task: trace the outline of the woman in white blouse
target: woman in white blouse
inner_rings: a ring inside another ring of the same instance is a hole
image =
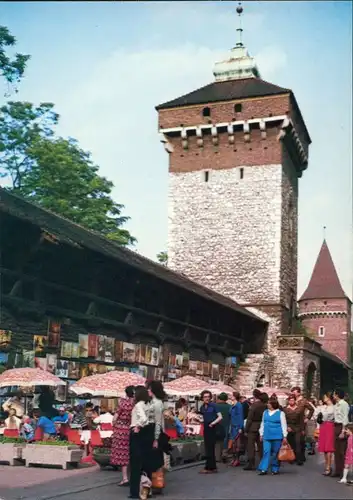
[[[164,401],[166,398],[162,382],[158,381],[150,381],[148,385],[149,394],[151,398],[150,408],[149,411],[150,433],[149,437],[150,441],[149,446],[150,446],[151,456],[149,462],[149,470],[145,471],[151,476],[152,473],[161,469],[164,464],[164,458],[163,451],[161,448],[160,437],[165,428],[164,415]]]
[[[135,392],[135,405],[132,411],[131,417],[130,434],[130,498],[140,499],[140,484],[141,474],[144,470],[145,458],[148,453],[148,435],[147,428],[149,424],[149,395],[147,389],[143,386],[137,386]]]

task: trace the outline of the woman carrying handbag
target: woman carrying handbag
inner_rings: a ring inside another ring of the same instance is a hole
[[[268,402],[268,408],[264,413],[259,432],[260,434],[260,438],[263,442],[263,456],[258,468],[259,472],[259,475],[266,475],[270,466],[271,468],[272,475],[278,475],[280,466],[278,459],[278,454],[282,444],[287,446],[287,424],[284,412],[279,409],[279,404],[277,399],[271,397]]]

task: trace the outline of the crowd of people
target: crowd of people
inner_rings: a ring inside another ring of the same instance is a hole
[[[61,424],[84,430],[96,428],[103,430],[110,426],[111,444],[111,465],[122,467],[121,487],[130,487],[130,498],[140,498],[141,478],[146,478],[147,485],[160,490],[164,488],[164,469],[169,469],[170,441],[170,430],[175,429],[175,438],[195,434],[204,435],[205,465],[201,474],[212,474],[217,472],[217,462],[229,463],[231,467],[239,467],[245,457],[244,471],[257,470],[261,476],[271,473],[276,476],[280,470],[279,452],[283,448],[292,449],[293,457],[290,463],[304,466],[307,454],[323,453],[325,463],[324,476],[338,477],[340,484],[349,482],[348,472],[353,469],[353,422],[353,412],[341,390],[336,390],[331,394],[325,394],[321,401],[309,400],[302,396],[300,387],[293,387],[282,407],[275,393],[270,395],[258,389],[254,389],[252,398],[247,399],[235,391],[230,399],[224,392],[216,397],[208,390],[201,392],[201,407],[189,407],[187,401],[181,398],[174,408],[167,404],[163,384],[159,381],[148,381],[145,386],[126,387],[126,397],[121,398],[114,414],[103,407],[96,407],[90,402],[83,406],[54,408],[51,391],[44,392],[38,408],[34,409],[30,415],[25,415],[21,399],[16,396],[8,400],[3,406],[6,416],[3,423],[7,429],[17,429],[28,442],[34,439],[36,429],[40,428],[43,440],[56,438]]]

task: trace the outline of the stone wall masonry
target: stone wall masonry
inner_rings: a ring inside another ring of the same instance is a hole
[[[258,98],[252,98],[205,104],[159,110],[159,128],[165,129],[183,126],[191,126],[212,123],[222,123],[227,122],[253,119],[254,118],[264,118],[274,116],[282,116],[289,112],[291,108],[289,93],[288,94]],[[211,116],[204,118],[202,112],[205,107],[211,108]],[[234,107],[235,103],[242,103],[242,111],[235,114]]]
[[[231,298],[254,303],[261,301],[280,301],[280,278],[281,201],[282,165],[275,165],[244,167],[244,178],[240,179],[238,168],[223,170],[211,171],[209,181],[205,182],[201,172],[171,173],[169,177],[169,207],[168,264],[171,269],[183,273],[192,279]]]
[[[280,128],[273,126],[267,128],[267,134],[266,139],[262,139],[260,131],[255,129],[250,132],[250,142],[245,142],[243,131],[237,131],[234,135],[234,144],[229,144],[227,132],[218,134],[218,145],[212,144],[212,135],[207,135],[203,136],[203,147],[197,146],[197,136],[192,136],[188,138],[188,149],[183,149],[181,137],[169,137],[168,140],[174,150],[169,156],[169,172],[190,172],[210,169],[216,170],[233,168],[239,166],[264,165],[279,164],[282,160],[281,142],[279,142],[277,138]]]
[[[282,148],[282,163],[283,167],[282,184],[282,215],[281,238],[281,276],[280,280],[281,294],[281,302],[288,310],[288,312],[294,315],[296,306],[297,294],[297,248],[298,226],[298,179],[296,174],[295,167],[285,147]]]

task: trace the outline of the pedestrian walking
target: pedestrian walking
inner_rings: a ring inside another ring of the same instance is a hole
[[[287,444],[287,424],[284,412],[279,409],[279,404],[278,400],[274,398],[270,398],[268,402],[268,409],[264,411],[263,417],[259,431],[261,440],[263,441],[263,456],[258,468],[259,472],[259,475],[266,475],[268,471],[269,467],[271,468],[272,475],[277,475],[279,472],[279,468],[278,453],[282,444]]]
[[[268,395],[265,393],[261,393],[260,389],[255,389],[253,393],[254,398],[254,402],[250,407],[244,430],[247,441],[247,450],[248,462],[244,469],[245,470],[254,470],[255,468],[256,446],[261,459],[262,457],[262,442],[260,439],[259,431],[262,420],[263,414],[266,409],[268,400]]]
[[[215,448],[217,440],[217,426],[222,420],[222,414],[218,410],[216,404],[212,402],[212,392],[206,390],[201,393],[201,399],[203,402],[200,409],[200,413],[202,414],[204,422],[204,443],[206,459],[205,468],[199,473],[204,474],[208,474],[217,472],[217,469],[215,453]]]
[[[134,404],[134,387],[130,386],[125,388],[126,398],[120,398],[118,407],[113,418],[113,429],[112,440],[111,459],[110,461],[112,466],[121,466],[122,472],[122,480],[119,484],[119,486],[127,486],[129,483],[128,476],[129,454],[129,443],[130,433],[131,417]]]
[[[333,397],[329,394],[325,394],[322,399],[323,403],[320,411],[317,416],[317,421],[320,426],[318,444],[318,449],[319,453],[324,453],[325,463],[325,468],[324,475],[329,477],[332,473],[332,457],[335,450],[335,439],[334,410]]]
[[[352,485],[353,481],[348,481],[348,474],[353,471],[353,424],[348,424],[345,429],[345,431],[347,438],[347,446],[345,456],[345,461],[343,475],[342,479],[338,482],[342,483],[346,483],[348,482]]]
[[[344,430],[348,423],[349,410],[349,406],[343,397],[345,396],[344,391],[340,390],[335,390],[333,396],[335,401],[334,410],[335,443],[335,470],[334,477],[342,477],[343,472],[344,468],[344,462],[347,443],[345,436]]]

